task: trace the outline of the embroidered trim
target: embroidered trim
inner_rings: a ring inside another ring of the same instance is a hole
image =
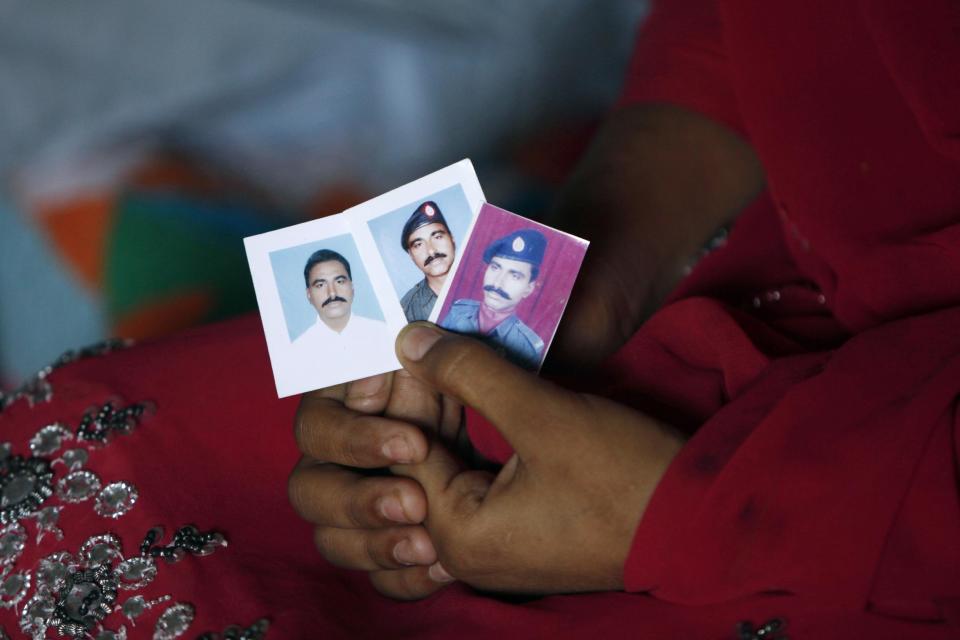
[[[748,621],[742,621],[737,624],[736,631],[737,635],[735,640],[789,640],[789,638],[780,634],[786,626],[786,621],[781,618],[773,618],[754,629],[753,624]]]
[[[103,628],[102,621],[118,609],[135,627],[135,619],[148,609],[173,598],[168,595],[148,602],[142,595],[134,595],[118,606],[120,590],[136,590],[148,585],[158,573],[154,558],[161,557],[173,563],[188,554],[206,556],[227,543],[222,534],[215,532],[202,532],[191,524],[177,530],[171,542],[165,545],[156,544],[162,536],[162,528],[156,527],[148,531],[138,549],[139,555],[124,559],[120,538],[111,533],[97,535],[87,539],[74,554],[62,551],[42,559],[35,568],[36,590],[23,608],[20,620],[20,628],[35,640],[45,639],[48,629],[54,629],[61,636],[71,638],[101,637],[118,639],[127,637],[125,626],[116,631]],[[167,608],[158,620],[153,637],[157,640],[173,640],[185,632],[194,619],[194,607],[186,603],[178,603]],[[27,595],[30,585],[30,572],[12,574],[0,583],[0,606],[13,606]]]
[[[80,349],[66,351],[52,363],[44,367],[28,378],[17,388],[10,392],[4,392],[0,389],[0,414],[18,400],[25,399],[30,407],[43,402],[49,402],[53,396],[53,388],[47,379],[52,371],[74,361],[102,355],[131,346],[134,341],[122,339],[108,339]]]

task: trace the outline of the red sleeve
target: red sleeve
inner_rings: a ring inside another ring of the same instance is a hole
[[[712,0],[662,0],[656,2],[649,17],[641,26],[620,101],[620,106],[638,103],[668,103],[698,112],[743,134],[744,130],[725,55],[721,23],[717,8]]]
[[[922,11],[915,5],[897,0],[861,0],[861,11],[879,54],[932,146],[951,158],[960,160],[960,54],[960,3],[955,0],[924,0]]]
[[[861,333],[836,350],[766,360],[756,345],[756,324],[709,299],[692,298],[672,304],[648,321],[616,359],[636,394],[646,393],[698,411],[706,419],[663,476],[637,530],[624,573],[627,590],[647,592],[659,599],[685,605],[702,605],[767,593],[789,594],[838,607],[850,607],[915,620],[940,620],[960,612],[960,497],[957,484],[957,398],[960,391],[960,339],[955,338],[960,309],[954,308],[889,324]]]
[[[698,112],[733,129],[743,135],[744,131],[738,111],[737,101],[731,86],[723,45],[720,19],[714,0],[658,0],[639,31],[619,106],[641,103],[668,103]],[[471,441],[478,451],[488,459],[503,463],[513,454],[510,446],[490,423],[468,407],[466,413],[467,428]]]

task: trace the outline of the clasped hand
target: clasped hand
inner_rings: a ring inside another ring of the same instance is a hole
[[[451,334],[423,322],[408,326],[396,341],[403,370],[304,395],[294,429],[303,456],[289,479],[289,499],[300,515],[316,525],[315,542],[321,553],[335,565],[369,572],[376,589],[395,598],[412,599],[427,596],[455,579],[484,590],[530,593],[568,592],[622,589],[622,570],[638,522],[660,478],[682,445],[682,438],[669,427],[631,409],[599,397],[571,392],[514,366],[477,341]],[[468,468],[452,451],[465,442],[461,406],[469,405],[495,425],[516,452],[497,474]],[[389,466],[390,474],[365,471]]]

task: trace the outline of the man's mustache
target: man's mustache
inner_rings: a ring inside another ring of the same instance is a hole
[[[507,300],[511,300],[512,299],[508,293],[501,289],[492,285],[485,285],[482,289],[486,292],[490,292],[495,293]]]
[[[425,267],[432,263],[435,259],[447,258],[447,254],[437,252],[439,253],[434,254],[427,257],[423,264],[424,268]]]
[[[342,302],[347,303],[348,301],[344,298],[337,296],[332,296],[325,300],[320,307],[324,307],[331,303],[336,302]]]

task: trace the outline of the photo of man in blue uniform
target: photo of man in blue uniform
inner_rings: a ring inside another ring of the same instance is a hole
[[[487,265],[483,279],[481,300],[459,299],[452,304],[447,314],[440,322],[440,326],[455,332],[477,336],[515,364],[536,371],[539,367],[545,344],[540,336],[518,318],[515,312],[519,303],[535,291],[547,241],[543,234],[533,229],[521,229],[494,241],[484,250],[483,259]]]

